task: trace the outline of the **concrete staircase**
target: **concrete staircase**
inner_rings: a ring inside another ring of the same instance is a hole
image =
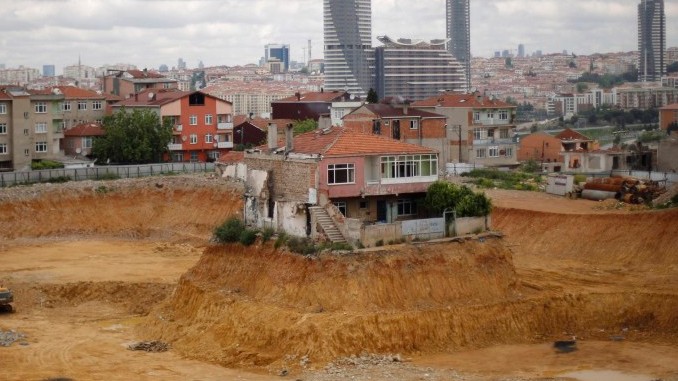
[[[321,207],[316,206],[308,208],[314,218],[320,225],[325,233],[332,243],[345,243],[347,242],[345,238],[337,227],[335,223],[325,209]]]

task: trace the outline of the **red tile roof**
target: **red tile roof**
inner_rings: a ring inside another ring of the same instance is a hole
[[[127,70],[127,71],[132,77],[136,79],[153,78],[166,78],[166,77],[158,73],[150,71],[139,70],[133,69]]]
[[[275,101],[273,102],[330,102],[342,100],[347,93],[344,91],[324,91],[322,92],[315,92],[299,93],[299,98],[295,95]]]
[[[442,107],[463,108],[516,108],[516,106],[500,100],[491,98],[477,94],[466,94],[444,93],[442,94],[412,103],[412,107],[433,107],[438,106]]]
[[[73,86],[57,86],[46,90],[53,92],[54,89],[58,89],[59,92],[64,95],[66,99],[104,99],[107,97],[94,91],[83,89]]]
[[[678,103],[673,103],[675,104],[670,104],[664,107],[660,108],[660,110],[678,110]]]
[[[84,123],[75,126],[65,131],[64,134],[65,137],[72,137],[95,136],[101,136],[105,135],[105,132],[98,123]]]
[[[591,141],[592,139],[576,131],[569,128],[566,128],[566,129],[555,136],[557,138],[561,140],[580,140]]]
[[[239,126],[244,123],[247,122],[263,130],[267,128],[268,124],[273,122],[269,119],[259,117],[255,117],[251,119],[245,115],[237,115],[233,117],[234,123],[233,123],[235,127]]]
[[[382,118],[395,118],[413,116],[424,118],[447,118],[442,115],[420,110],[410,107],[409,106],[406,114],[404,108],[400,107],[395,107],[385,104],[367,104],[363,106]]]
[[[192,92],[180,91],[176,89],[145,89],[145,90],[129,98],[123,100],[113,105],[114,106],[161,106],[170,103],[190,94]]]
[[[333,127],[326,130],[319,130],[299,135],[294,138],[294,145],[293,152],[304,154],[320,154],[326,157],[333,156],[365,156],[391,154],[418,154],[435,153],[436,151],[429,148],[413,144],[406,143],[378,135],[362,133],[339,127]]]

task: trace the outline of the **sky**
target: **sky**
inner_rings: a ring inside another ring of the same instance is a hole
[[[312,41],[312,58],[322,58],[323,30],[322,0],[0,0],[0,63],[10,68],[22,65],[42,70],[43,64],[55,64],[59,75],[64,66],[76,64],[80,55],[83,64],[96,67],[106,64],[130,63],[142,68],[157,68],[162,64],[176,67],[179,56],[186,61],[189,68],[198,66],[200,61],[209,66],[257,63],[267,43],[285,43],[291,45],[291,60],[304,61],[304,49],[308,40]],[[471,0],[471,49],[474,56],[492,57],[494,51],[507,49],[515,52],[519,43],[525,44],[527,54],[539,49],[546,53],[567,51],[582,54],[628,51],[637,50],[637,0]],[[376,36],[383,36],[430,39],[445,38],[445,0],[372,0],[372,33],[377,47]],[[667,47],[678,46],[678,0],[665,0]]]

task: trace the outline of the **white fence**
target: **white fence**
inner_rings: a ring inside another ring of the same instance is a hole
[[[112,178],[135,178],[174,173],[191,173],[210,172],[214,171],[215,167],[214,163],[164,163],[160,164],[135,165],[119,166],[104,166],[85,168],[57,169],[45,170],[24,171],[8,172],[0,173],[0,187],[4,187],[22,184],[26,184],[55,181],[66,179],[71,181],[109,179]]]

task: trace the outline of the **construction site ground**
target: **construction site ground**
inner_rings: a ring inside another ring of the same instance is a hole
[[[19,331],[26,337],[0,349],[0,380],[42,380],[61,377],[77,380],[382,380],[678,380],[678,212],[619,207],[616,203],[569,199],[533,192],[488,190],[495,206],[491,222],[504,238],[480,237],[461,242],[390,246],[381,251],[311,259],[275,250],[270,242],[247,248],[214,245],[209,241],[213,227],[242,210],[242,186],[203,176],[175,176],[159,178],[14,187],[0,190],[0,284],[14,289],[16,313],[0,315],[0,332]],[[162,340],[171,346],[168,352],[152,353],[127,350],[128,345],[143,340]],[[551,343],[576,337],[578,350],[571,353],[555,353]]]

